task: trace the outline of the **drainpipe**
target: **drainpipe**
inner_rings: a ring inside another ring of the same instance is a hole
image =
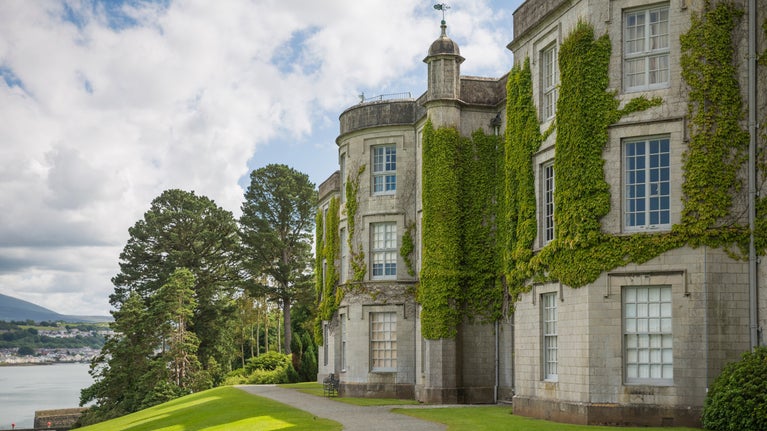
[[[705,352],[705,391],[708,395],[709,387],[709,361],[710,357],[709,350],[709,304],[708,281],[709,276],[707,264],[708,258],[708,247],[704,245],[703,250],[704,255],[703,266],[703,297],[704,303],[704,329],[703,336]]]
[[[748,124],[750,139],[749,143],[748,182],[749,194],[748,198],[749,204],[748,213],[750,237],[749,242],[749,298],[750,346],[752,351],[758,346],[758,298],[757,259],[754,236],[756,213],[756,150],[757,142],[756,97],[757,93],[756,80],[756,37],[757,27],[756,23],[757,5],[757,0],[749,0],[748,9],[748,109]]]
[[[499,366],[500,362],[499,357],[499,331],[500,327],[498,319],[495,322],[495,375],[494,396],[493,400],[494,404],[498,404],[499,377],[500,379]]]

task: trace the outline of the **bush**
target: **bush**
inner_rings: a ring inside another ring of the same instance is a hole
[[[265,370],[270,371],[278,368],[287,366],[291,361],[290,356],[279,353],[275,351],[271,351],[249,359],[246,363],[245,367],[246,373],[251,373],[255,370]]]
[[[270,384],[293,383],[298,381],[298,375],[292,364],[290,355],[281,354],[277,352],[269,352],[256,357],[252,358],[247,361],[245,368],[235,370],[227,374],[224,380],[224,385],[253,384]]]
[[[751,352],[745,353],[740,361],[727,365],[711,386],[705,401],[702,418],[703,425],[706,429],[718,431],[760,431],[767,430],[767,347],[760,347]]]

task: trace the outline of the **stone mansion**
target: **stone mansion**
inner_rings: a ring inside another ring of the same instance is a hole
[[[341,112],[337,171],[319,186],[316,280],[320,318],[319,382],[332,373],[340,380],[340,395],[408,398],[428,403],[513,403],[515,414],[573,423],[666,426],[698,425],[707,389],[725,365],[764,341],[762,330],[767,324],[767,271],[760,263],[767,241],[766,215],[757,213],[764,176],[758,169],[767,138],[759,128],[767,119],[767,71],[756,59],[764,55],[767,0],[527,0],[513,13],[513,69],[501,78],[461,76],[462,55],[443,20],[438,38],[425,51],[427,91],[419,97],[362,102]]]

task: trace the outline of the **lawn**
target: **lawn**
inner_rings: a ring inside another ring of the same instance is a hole
[[[414,405],[421,404],[417,401],[413,400],[386,398],[367,398],[345,397],[330,397],[329,399],[336,401],[359,406],[410,405]],[[302,382],[304,383],[286,384],[278,385],[286,388],[295,389],[305,393],[317,396],[324,396],[324,391],[322,383],[312,382]]]
[[[300,430],[336,431],[342,429],[341,425],[334,421],[318,418],[308,413],[265,398],[252,395],[232,387],[220,387],[184,397],[144,410],[105,422],[78,429],[84,431],[224,431],[277,430],[290,427],[291,431]]]
[[[639,428],[617,427],[589,426],[565,424],[517,416],[513,416],[511,407],[501,406],[468,406],[466,407],[430,408],[416,409],[393,409],[394,412],[440,423],[446,424],[448,431],[650,431],[654,430],[671,431],[701,431],[697,429],[677,427],[673,428]]]

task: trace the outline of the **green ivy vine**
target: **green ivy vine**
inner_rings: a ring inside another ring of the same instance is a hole
[[[415,250],[415,243],[413,237],[413,233],[415,229],[415,222],[410,222],[405,226],[405,230],[402,237],[402,244],[399,251],[400,256],[402,257],[407,267],[408,273],[411,276],[415,276],[415,269],[413,265],[413,254]]]
[[[355,249],[354,237],[356,226],[356,219],[359,202],[359,190],[360,178],[367,166],[363,164],[357,171],[353,179],[350,174],[347,179],[345,189],[347,223],[348,229],[347,242],[350,253],[350,262],[352,270],[352,281],[358,282],[363,281],[367,272],[367,265],[365,259],[365,253],[360,242]]]
[[[435,130],[431,122],[427,121],[423,137],[423,220],[422,266],[417,296],[421,306],[422,335],[429,339],[452,338],[456,335],[457,326],[464,319],[496,319],[500,315],[502,299],[500,277],[500,261],[497,253],[496,234],[498,173],[500,168],[497,157],[501,138],[478,131],[469,138],[461,137],[456,128],[440,128]]]
[[[460,311],[463,297],[460,280],[461,245],[460,236],[460,192],[457,186],[460,180],[458,169],[460,136],[456,128],[441,128],[436,130],[428,119],[423,132],[423,155],[422,168],[424,173],[422,182],[423,210],[422,226],[423,230],[422,266],[417,298],[422,307],[421,318],[423,336],[428,339],[454,338],[462,315]]]
[[[314,331],[315,339],[318,343],[322,343],[322,321],[330,320],[336,311],[343,297],[343,291],[337,288],[339,277],[337,264],[339,259],[340,250],[339,233],[340,203],[338,197],[331,197],[325,216],[319,210],[316,216],[315,251],[315,290],[318,313],[315,320]]]

